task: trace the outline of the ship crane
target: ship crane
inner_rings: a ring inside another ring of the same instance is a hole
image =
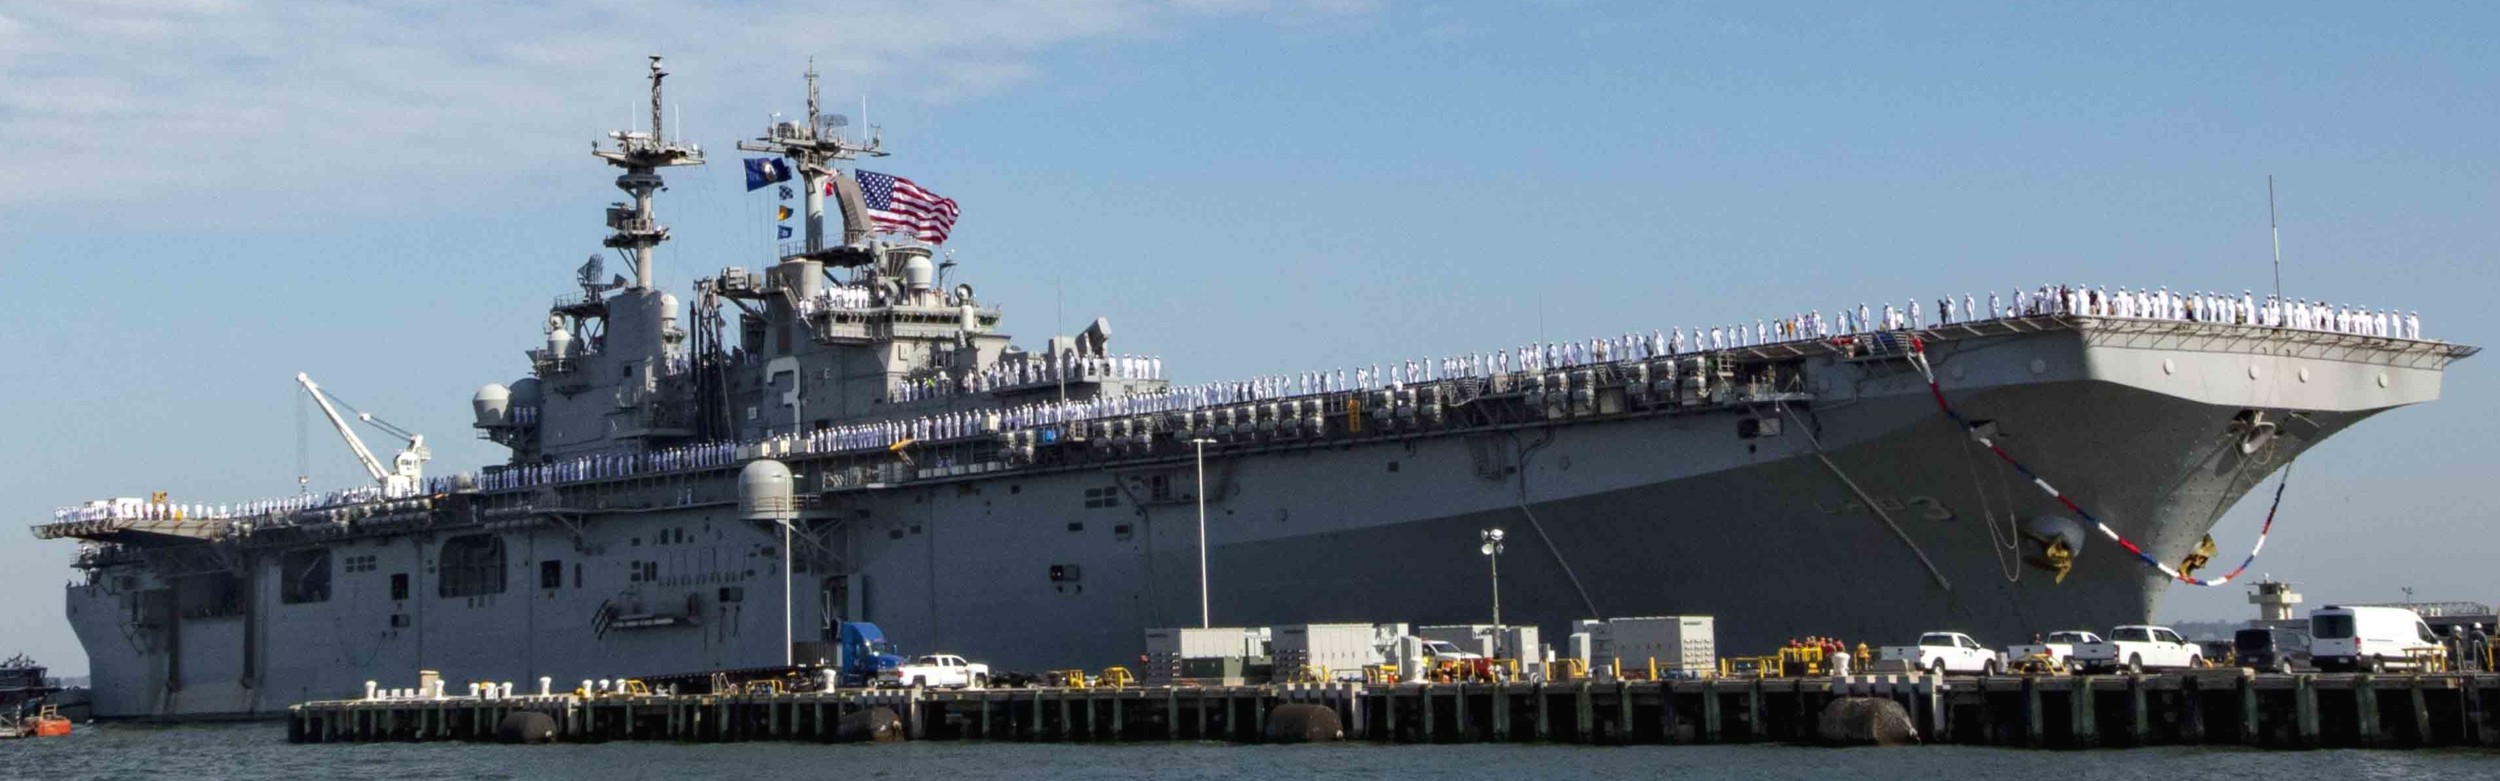
[[[331,398],[303,372],[295,378],[317,404],[359,461],[387,497],[397,498],[415,495],[421,491],[423,464],[430,459],[430,451],[425,444],[423,435],[417,434],[361,411],[356,411],[357,419],[407,442],[407,446],[395,456],[391,465],[387,469],[365,444],[335,407]]]

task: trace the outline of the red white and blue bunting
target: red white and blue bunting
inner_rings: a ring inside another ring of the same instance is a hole
[[[1978,442],[2052,498],[2093,526],[2101,533],[2151,567],[2180,582],[2195,586],[2216,587],[2225,585],[2243,573],[2263,550],[2288,484],[2288,467],[2278,486],[2254,546],[2239,565],[2226,574],[2213,578],[2200,578],[2180,571],[2170,564],[2158,560],[2140,546],[2119,533],[2053,486],[1983,433],[1948,402],[1928,362],[1922,339],[1911,337],[1909,359],[1922,374],[1939,408]]]

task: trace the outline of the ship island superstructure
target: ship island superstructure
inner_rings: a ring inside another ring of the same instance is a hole
[[[1198,623],[1201,506],[1213,621],[1236,626],[1350,620],[1479,621],[1485,607],[1476,540],[1485,527],[1514,533],[1501,589],[1505,617],[1550,628],[1591,616],[1718,614],[1722,643],[1745,648],[1805,634],[1876,638],[1946,625],[1985,636],[2146,620],[2170,579],[2109,546],[2071,534],[2067,511],[1985,454],[1938,407],[1909,353],[1919,351],[1958,410],[2161,561],[2186,558],[2225,510],[2307,448],[2374,413],[2437,398],[2444,366],[2475,351],[2398,331],[2293,327],[2277,314],[2186,319],[2061,298],[1948,322],[1811,323],[1740,344],[1625,337],[1366,370],[1175,386],[1159,358],[1113,353],[1107,320],[1026,350],[933,246],[877,229],[846,161],[886,154],[877,139],[849,140],[817,108],[812,69],[806,119],[775,123],[741,149],[786,157],[806,194],[805,236],[759,272],[732,267],[694,282],[690,304],[652,286],[652,248],[670,238],[653,205],[665,169],[704,163],[701,149],[660,135],[661,61],[651,60],[652,129],[615,133],[595,151],[630,198],[607,209],[607,246],[633,266],[631,278],[604,279],[597,255],[548,311],[525,378],[484,387],[472,399],[476,433],[511,450],[510,461],[472,473],[421,479],[407,453],[374,488],[218,507],[121,498],[66,508],[37,537],[83,540],[67,610],[90,655],[96,712],[108,718],[270,714],[422,668],[472,680],[580,680],[773,665],[812,655],[843,620],[872,620],[908,647],[956,650],[1013,669],[1095,666],[1135,656],[1142,629]],[[742,469],[762,460],[786,466],[794,491],[785,520],[758,523],[740,512]],[[2066,546],[2057,578],[2039,569],[2050,544]]]

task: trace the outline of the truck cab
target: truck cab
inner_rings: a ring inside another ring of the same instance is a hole
[[[871,686],[902,665],[903,659],[875,624],[864,622],[845,622],[840,625],[837,656],[835,663],[841,686]]]
[[[1480,654],[1464,651],[1451,642],[1440,640],[1426,640],[1421,643],[1424,658],[1427,663],[1434,663],[1448,661],[1471,661],[1483,658]]]

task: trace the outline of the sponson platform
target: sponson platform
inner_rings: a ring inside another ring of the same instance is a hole
[[[1835,678],[1485,684],[1358,684],[954,690],[860,690],[776,694],[457,697],[316,701],[289,708],[291,742],[492,741],[498,724],[511,713],[536,710],[553,718],[558,741],[834,741],[843,715],[875,708],[891,708],[912,740],[1109,741],[1198,740],[1262,743],[1271,711],[1285,704],[1314,703],[1334,710],[1348,739],[1390,742],[1553,742],[1594,744],[1818,742],[1817,715],[1839,697],[1877,697],[1902,703],[1927,743],[2054,748],[2219,744],[2282,748],[2500,746],[2492,714],[2500,705],[2500,675],[2290,675],[2215,671],[2184,674],[1984,678],[1884,675]]]

